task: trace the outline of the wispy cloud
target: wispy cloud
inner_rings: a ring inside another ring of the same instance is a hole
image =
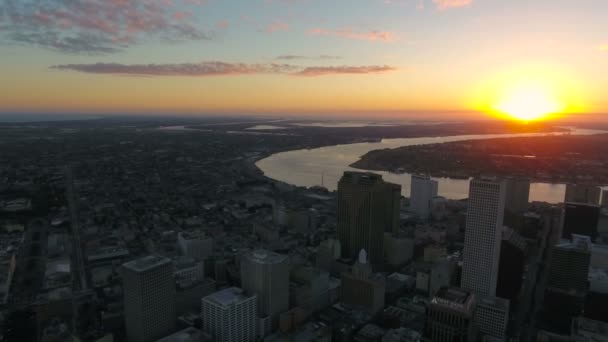
[[[307,67],[300,71],[294,74],[300,76],[319,76],[335,74],[375,74],[384,73],[398,70],[394,67],[385,65],[383,66],[340,66],[318,67]]]
[[[210,62],[171,64],[130,64],[132,65],[113,63],[77,64],[56,65],[50,68],[61,70],[71,70],[86,73],[120,75],[147,76],[192,76],[196,77],[230,75],[239,75],[269,73],[285,73],[297,71],[296,67],[286,64],[258,64],[230,63],[214,61]]]
[[[433,1],[437,7],[438,8],[442,10],[451,8],[455,8],[468,6],[472,4],[474,0],[433,0]]]
[[[377,74],[396,70],[396,68],[388,66],[333,66],[323,67],[319,66],[307,67],[279,63],[263,64],[230,63],[215,61],[212,62],[169,64],[129,64],[107,63],[54,65],[51,69],[66,71],[74,71],[83,73],[131,76],[174,76],[199,77],[262,74],[279,74],[299,76],[318,76],[342,74]]]
[[[345,28],[334,30],[330,30],[322,28],[313,28],[308,30],[308,34],[312,35],[333,36],[356,40],[375,41],[390,42],[394,41],[396,37],[395,33],[388,31],[380,31],[376,30],[366,31],[357,31],[351,28]]]
[[[289,30],[290,27],[289,24],[288,24],[284,22],[274,22],[272,23],[266,27],[266,31],[270,33],[276,32],[279,31],[285,31]]]
[[[298,55],[280,55],[282,56],[278,56],[274,59],[279,60],[336,60],[341,59],[343,58],[339,56],[325,55],[312,56]]]
[[[170,0],[2,0],[0,4],[0,15],[6,23],[4,37],[15,42],[35,45],[69,53],[98,54],[116,52],[147,38],[152,38],[173,41],[211,39],[213,34],[203,30],[193,23],[190,11],[176,11]],[[189,6],[197,6],[204,3],[201,1],[183,1]]]
[[[225,20],[221,20],[216,23],[216,27],[220,29],[228,29],[230,25],[229,21]]]

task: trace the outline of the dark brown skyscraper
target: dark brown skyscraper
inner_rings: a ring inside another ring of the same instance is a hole
[[[401,189],[399,185],[385,182],[380,175],[371,173],[353,172],[346,171],[338,184],[338,235],[342,248],[342,256],[353,259],[363,248],[368,254],[371,265],[383,264],[383,240],[384,232],[397,233],[399,226],[399,206]]]

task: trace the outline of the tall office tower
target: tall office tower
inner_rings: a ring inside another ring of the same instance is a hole
[[[599,206],[591,204],[581,203],[565,203],[563,214],[563,221],[562,238],[570,240],[573,234],[589,236],[594,241],[598,234],[598,227],[601,211]]]
[[[584,309],[585,298],[588,286],[588,278],[592,247],[589,237],[574,235],[572,243],[563,243],[553,247],[549,265],[549,271],[540,321],[543,329],[560,334],[568,334],[573,318],[581,315]]]
[[[476,306],[476,299],[474,293],[459,288],[451,287],[442,287],[436,292],[427,308],[425,329],[424,334],[425,340],[436,342],[459,342],[476,341],[476,333],[474,321]]]
[[[371,266],[368,262],[367,257],[367,253],[363,250],[361,250],[357,261],[350,272],[343,272],[341,278],[342,302],[347,306],[362,310],[374,315],[384,308],[385,300],[385,291],[386,287],[385,278],[379,274],[373,274]]]
[[[256,330],[258,321],[257,312],[257,295],[245,295],[244,291],[238,288],[232,287],[214,293],[202,299],[202,326],[204,331],[212,333],[218,342],[252,342],[256,340]]]
[[[510,213],[515,214],[521,214],[527,211],[529,203],[530,185],[530,180],[525,178],[513,178],[515,177],[506,179],[506,195],[505,210]]]
[[[432,180],[429,176],[417,175],[411,175],[411,182],[410,205],[413,212],[417,214],[421,218],[425,220],[429,218],[431,211],[431,205],[432,199],[438,195],[438,181]]]
[[[147,256],[123,264],[123,282],[125,319],[128,342],[149,342],[157,340],[174,332],[176,320],[175,307],[175,283],[173,277],[173,264],[171,260],[160,256]]]
[[[503,341],[505,340],[509,315],[509,308],[510,304],[509,300],[501,298],[488,296],[478,298],[475,316],[475,320],[478,327],[478,332],[482,338],[492,338]]]
[[[528,253],[528,240],[510,228],[503,231],[503,239],[501,245],[501,249],[496,293],[498,297],[508,299],[512,301],[518,298],[522,287],[526,264],[526,257]]]
[[[461,288],[472,291],[477,295],[484,296],[495,296],[498,274],[500,250],[502,238],[502,230],[506,193],[505,183],[496,179],[475,179],[471,181],[469,194],[466,223],[465,242],[463,253],[463,266]]]
[[[575,184],[568,184],[566,188],[565,198],[565,202],[584,203],[596,205],[600,205],[601,188],[595,185]]]
[[[589,237],[585,236],[573,235],[573,239],[571,243],[563,243],[554,247],[552,252],[547,286],[560,289],[567,291],[573,290],[578,291],[585,291],[588,287],[588,276],[591,259],[592,245]]]
[[[388,232],[396,234],[399,228],[399,207],[401,187],[395,184],[384,182],[381,175],[370,173],[354,172],[346,171],[338,184],[338,197],[337,201],[338,211],[337,223],[338,237],[341,243],[342,256],[353,260],[362,248],[369,252],[369,259],[373,265],[380,265],[384,262],[383,233]]]
[[[242,288],[250,295],[257,294],[258,302],[258,313],[260,317],[266,318],[265,323],[264,332],[273,331],[278,325],[278,321],[279,315],[289,309],[289,280],[290,268],[288,256],[278,254],[267,250],[255,250],[244,255],[240,268]]]

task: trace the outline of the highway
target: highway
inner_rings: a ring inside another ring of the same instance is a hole
[[[86,275],[86,270],[82,247],[82,244],[80,236],[80,227],[78,217],[78,213],[77,204],[74,186],[73,172],[70,166],[66,166],[65,170],[66,182],[66,196],[70,213],[73,247],[74,252],[72,258],[72,267],[77,275],[74,290],[82,292],[88,290],[88,283]]]

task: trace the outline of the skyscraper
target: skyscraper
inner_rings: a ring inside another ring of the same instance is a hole
[[[173,277],[173,265],[170,259],[159,256],[146,256],[123,264],[123,278],[125,319],[128,342],[151,342],[173,333],[176,321],[175,306],[175,283]]]
[[[568,203],[570,202],[564,204],[563,221],[562,238],[570,240],[573,234],[589,236],[594,241],[598,234],[598,227],[601,211],[599,206],[593,204],[581,203]]]
[[[290,269],[288,257],[266,250],[256,250],[246,254],[241,262],[241,282],[243,290],[250,295],[256,295],[258,300],[258,312],[261,317],[268,317],[269,326],[265,327],[264,331],[273,331],[278,325],[278,321],[279,315],[289,309],[289,275]]]
[[[239,288],[231,287],[214,293],[202,299],[202,311],[201,309],[203,331],[212,333],[218,342],[251,342],[256,340],[257,314],[257,295],[252,295],[248,296]]]
[[[417,175],[411,175],[411,182],[410,205],[412,211],[418,215],[421,218],[427,220],[431,211],[431,200],[438,195],[438,181],[432,180],[429,176]]]
[[[465,242],[463,253],[462,288],[469,290],[480,296],[495,296],[498,273],[503,221],[506,193],[505,183],[496,179],[475,179],[471,181],[468,203],[466,223]]]
[[[512,300],[516,300],[520,294],[524,278],[526,263],[526,258],[529,247],[528,240],[512,229],[505,229],[503,233],[503,239],[501,245],[500,259],[496,293],[498,297]]]
[[[474,293],[459,288],[449,287],[442,287],[433,296],[427,310],[425,329],[424,334],[425,340],[436,342],[459,342],[476,341],[476,335],[474,319],[476,308],[476,299]]]
[[[580,316],[584,310],[585,300],[588,289],[588,278],[591,255],[591,242],[588,236],[573,235],[573,241],[559,244],[553,248],[550,260],[549,271],[541,315],[541,324],[544,329],[555,333],[564,334],[569,332],[573,318]]]
[[[568,184],[566,188],[565,198],[565,202],[585,203],[589,204],[598,205],[600,204],[601,188],[595,185],[579,184]]]
[[[365,249],[368,253],[371,264],[375,265],[382,264],[384,260],[383,233],[388,232],[396,234],[399,228],[399,206],[401,189],[399,185],[385,182],[380,175],[370,173],[354,172],[346,171],[338,184],[337,215],[338,235],[342,249],[342,256],[353,260],[361,250]]]
[[[530,189],[530,180],[525,178],[517,178],[514,177],[506,179],[506,193],[505,210],[512,214],[522,214],[528,209]]]
[[[573,235],[572,242],[561,243],[553,248],[550,264],[548,282],[548,287],[560,289],[567,291],[575,290],[576,291],[586,291],[588,287],[588,280],[589,268],[591,260],[592,245],[589,237],[585,236]]]

